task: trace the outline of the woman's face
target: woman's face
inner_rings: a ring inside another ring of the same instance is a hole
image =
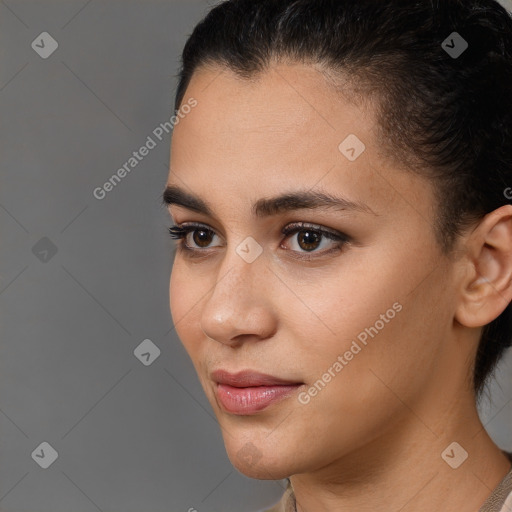
[[[385,440],[390,448],[400,432],[414,424],[415,434],[432,441],[435,437],[428,426],[436,423],[435,402],[465,375],[467,361],[450,347],[456,303],[455,274],[447,259],[442,258],[433,236],[434,199],[427,181],[405,171],[385,157],[377,137],[375,113],[370,107],[364,112],[330,87],[322,75],[310,66],[282,64],[250,81],[241,80],[222,68],[199,69],[192,78],[182,104],[193,97],[198,103],[175,127],[171,147],[171,172],[167,182],[198,198],[209,207],[209,213],[174,203],[169,206],[174,222],[200,224],[181,241],[195,252],[183,250],[176,253],[170,284],[170,307],[176,331],[190,356],[222,430],[228,456],[237,469],[253,478],[274,479],[324,468]],[[292,201],[281,201],[271,209],[266,202],[253,212],[255,203],[297,193],[331,195],[360,205],[305,207]],[[239,379],[218,384],[220,369],[235,375],[244,370],[269,375],[275,380]],[[318,229],[338,234],[345,243],[321,234]],[[307,223],[285,235],[281,230],[296,223]]]

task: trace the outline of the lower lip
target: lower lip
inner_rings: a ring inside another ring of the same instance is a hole
[[[247,415],[256,413],[266,408],[270,405],[293,394],[302,384],[290,385],[262,386],[240,388],[218,383],[216,389],[217,397],[225,410],[230,413],[241,415]]]

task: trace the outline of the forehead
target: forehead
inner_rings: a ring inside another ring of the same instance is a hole
[[[262,197],[272,196],[281,190],[289,190],[291,184],[299,184],[303,189],[317,187],[339,193],[354,200],[364,200],[376,211],[390,210],[390,198],[397,196],[401,207],[411,209],[427,218],[429,205],[424,182],[415,175],[397,169],[396,163],[387,160],[377,139],[377,120],[369,101],[364,107],[333,87],[320,71],[311,66],[299,64],[284,64],[275,66],[249,80],[237,77],[233,72],[221,67],[200,68],[193,76],[184,96],[182,105],[193,97],[198,104],[174,127],[171,146],[171,173],[168,180],[176,184],[184,183],[197,195],[213,197],[219,189],[226,197],[246,199],[247,205]],[[425,211],[419,212],[422,203]]]
[[[312,66],[297,64],[278,64],[248,79],[239,77],[230,70],[222,67],[203,67],[195,72],[185,93],[183,102],[192,97],[198,100],[198,105],[188,117],[187,122],[179,122],[172,137],[189,136],[191,130],[205,142],[214,140],[226,147],[238,148],[239,141],[244,141],[244,148],[257,150],[260,154],[293,141],[301,143],[296,151],[308,143],[308,138],[317,136],[323,139],[322,150],[333,144],[336,150],[340,137],[354,132],[368,132],[375,123],[371,109],[364,111],[340,91],[333,88],[322,73]],[[363,137],[369,139],[370,133],[364,133]],[[314,144],[318,146],[319,141],[315,139]]]

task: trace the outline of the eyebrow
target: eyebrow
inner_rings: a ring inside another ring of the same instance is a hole
[[[348,211],[356,211],[370,214],[378,216],[369,206],[364,203],[334,196],[327,193],[312,190],[304,191],[298,191],[292,192],[269,198],[263,198],[256,201],[252,206],[252,214],[256,217],[262,218],[279,214],[284,212],[304,209],[308,210],[323,209],[330,209]],[[162,196],[162,203],[167,206],[175,204],[191,210],[208,216],[215,217],[212,207],[207,204],[202,198],[188,192],[176,185],[168,185],[165,189]]]

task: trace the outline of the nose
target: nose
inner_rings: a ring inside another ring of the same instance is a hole
[[[248,340],[261,340],[266,339],[274,334],[277,325],[275,305],[272,300],[270,284],[272,280],[273,273],[266,265],[262,254],[254,262],[248,263],[233,249],[228,250],[216,276],[216,283],[213,289],[203,303],[200,322],[201,327],[206,336],[220,343],[233,346],[237,346]]]

